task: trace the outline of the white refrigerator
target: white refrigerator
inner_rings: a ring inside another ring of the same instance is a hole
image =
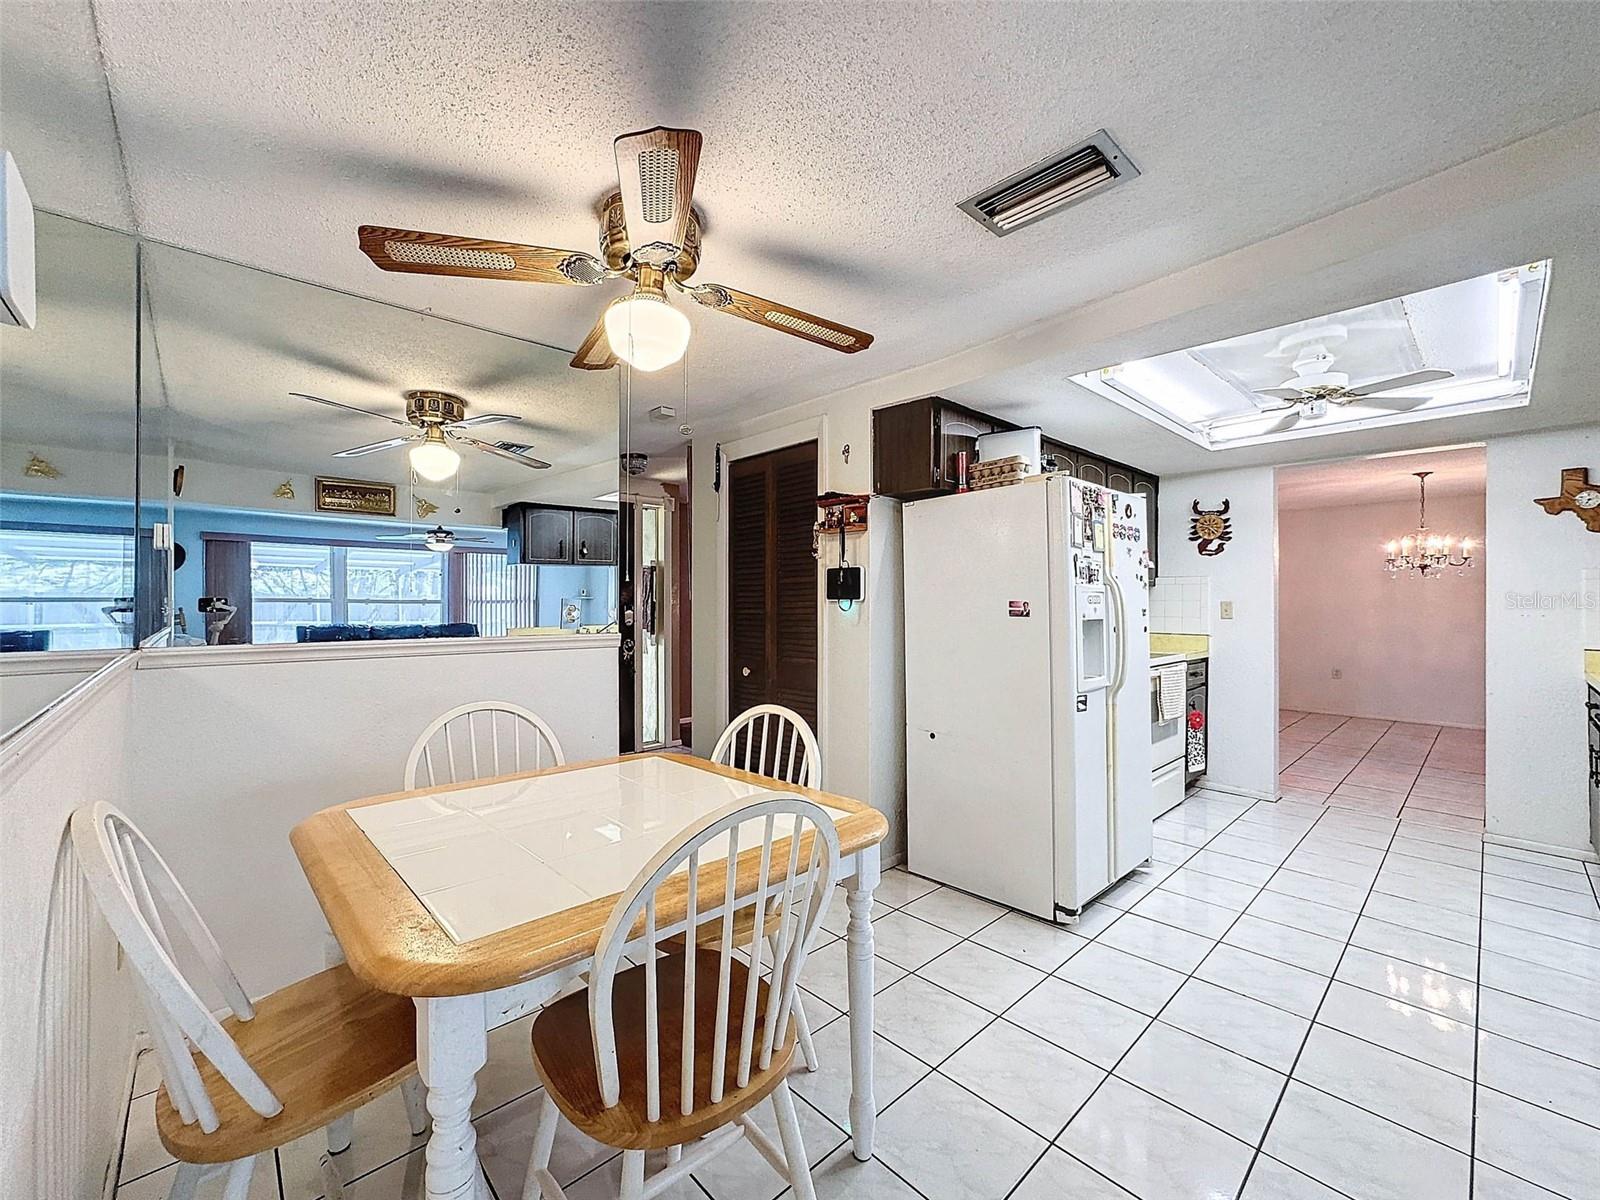
[[[1059,474],[1000,488],[909,503],[904,506],[908,868],[916,873],[1051,921],[1074,922],[1088,902],[1149,859],[1153,849],[1149,683],[1147,522],[1144,497],[1115,492]]]

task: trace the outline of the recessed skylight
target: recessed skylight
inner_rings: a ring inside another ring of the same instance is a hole
[[[1550,263],[1546,260],[1312,319],[1074,376],[1073,381],[1209,449],[1220,449],[1524,406],[1529,399]]]

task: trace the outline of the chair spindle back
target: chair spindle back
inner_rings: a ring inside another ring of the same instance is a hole
[[[822,787],[820,753],[815,735],[803,717],[792,709],[772,704],[762,704],[747,709],[732,721],[719,738],[710,756],[712,761],[775,778],[801,787]]]
[[[525,708],[505,701],[467,703],[444,713],[427,726],[411,750],[405,767],[405,788],[435,787],[562,765],[566,762],[557,737],[542,717]]]

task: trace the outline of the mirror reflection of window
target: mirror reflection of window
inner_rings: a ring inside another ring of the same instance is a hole
[[[23,528],[14,526],[0,529],[0,644],[7,650],[50,650],[73,651],[118,649],[127,643],[126,623],[118,619],[133,591],[131,538],[128,533],[110,529],[99,531],[61,529],[54,527]]]

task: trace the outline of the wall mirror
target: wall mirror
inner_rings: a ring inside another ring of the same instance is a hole
[[[597,468],[614,480],[618,435],[615,379],[569,368],[567,352],[161,245],[142,247],[141,545],[150,547],[135,629],[146,646],[191,647],[610,632],[617,629],[616,505],[590,482]]]
[[[42,212],[36,215],[37,323],[33,330],[0,325],[0,732],[22,724],[133,644],[136,547],[135,499],[137,294],[138,245],[132,236]]]

